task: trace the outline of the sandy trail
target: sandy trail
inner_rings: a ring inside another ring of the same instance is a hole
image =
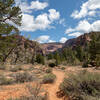
[[[64,72],[63,71],[55,70],[54,68],[53,73],[54,74],[56,75],[56,81],[52,84],[47,84],[46,88],[47,88],[48,93],[49,97],[48,96],[49,100],[62,100],[62,98],[57,98],[56,93],[59,89],[58,89],[61,82],[63,81],[64,77]]]

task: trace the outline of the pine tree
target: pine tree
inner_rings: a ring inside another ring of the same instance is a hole
[[[44,64],[43,65],[45,64],[45,59],[43,55],[39,54],[37,54],[36,57],[36,62],[40,64]]]
[[[14,0],[0,0],[0,61],[4,61],[5,63],[6,59],[11,52],[15,47],[16,45],[15,46],[16,42],[16,38],[15,40],[14,35],[15,34],[19,32],[17,27],[21,25],[21,19],[22,15],[21,17],[21,12],[20,8],[15,6],[15,4]]]
[[[83,58],[85,54],[84,55],[85,51],[83,53],[83,48],[81,46],[77,46],[75,50],[76,52],[76,56],[79,60],[80,61],[82,62],[84,59]]]
[[[58,66],[61,62],[60,56],[59,52],[56,52],[54,56],[54,57],[56,61],[56,66]]]
[[[14,32],[14,33],[18,32],[18,29],[16,28],[17,24],[19,26],[21,25],[20,21],[21,23],[21,19],[22,15],[21,17],[21,12],[20,8],[15,6],[15,4],[14,0],[0,0],[0,35],[9,35],[9,34]]]
[[[91,36],[91,40],[89,46],[90,62],[90,64],[93,66],[100,66],[100,33],[99,32],[96,34],[93,33]]]
[[[80,63],[79,62],[76,56],[76,51],[74,50],[71,49],[73,48],[64,48],[64,50],[62,52],[64,58],[62,59],[66,59],[65,60],[67,64],[71,64],[72,65],[78,63],[76,62]]]
[[[47,55],[48,60],[50,60],[54,58],[52,53],[51,53]]]

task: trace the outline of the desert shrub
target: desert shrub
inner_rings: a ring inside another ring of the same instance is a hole
[[[71,99],[72,100],[90,100],[90,99],[87,98],[91,97],[91,100],[93,100],[100,100],[96,98],[100,98],[100,74],[95,73],[91,72],[83,71],[79,73],[75,75],[75,73],[73,76],[73,74],[69,76],[70,77],[63,79],[65,80],[61,83],[60,87],[60,91],[61,89],[65,94],[65,95],[70,97]]]
[[[54,63],[49,63],[49,67],[53,67],[52,68],[56,66],[56,64]]]
[[[42,83],[46,84],[47,83],[53,83],[55,81],[56,77],[54,74],[50,73],[48,74],[46,74],[43,78]]]
[[[83,68],[87,68],[88,67],[88,63],[89,62],[85,61],[82,66]]]
[[[14,65],[10,67],[10,71],[15,72],[20,71],[18,70],[22,70],[23,69],[19,66],[14,66]]]
[[[46,91],[44,95],[41,95],[43,91],[44,92],[41,87],[41,84],[38,83],[34,86],[30,85],[26,85],[27,88],[30,94],[29,96],[22,96],[18,99],[7,99],[10,100],[47,100],[47,93]]]
[[[46,68],[46,73],[51,73],[52,71],[51,67],[50,69],[49,67],[47,70]]]
[[[27,72],[19,72],[15,74],[14,77],[16,81],[16,83],[17,83],[30,82],[34,80],[34,77],[32,76],[33,75]]]
[[[11,98],[7,100],[48,100],[44,97],[40,96],[37,97],[39,98],[35,98],[32,96],[22,96],[24,97],[20,97],[19,99],[17,98],[15,99]]]
[[[27,87],[31,96],[27,98],[31,98],[29,99],[25,99],[27,100],[31,100],[32,97],[32,100],[47,100],[47,92],[44,91],[43,90],[42,87],[42,85],[38,83],[36,84],[34,85],[36,86],[28,85],[27,86]],[[45,94],[44,95],[40,95],[43,93],[42,92],[45,92]]]
[[[62,70],[65,70],[65,67],[61,67]]]
[[[21,100],[17,98],[16,99],[10,98],[7,100]]]
[[[15,83],[14,82],[14,80],[10,78],[6,78],[6,76],[2,76],[4,75],[0,76],[0,85],[7,85]]]
[[[3,64],[0,64],[0,70],[5,70],[6,68],[7,67]]]

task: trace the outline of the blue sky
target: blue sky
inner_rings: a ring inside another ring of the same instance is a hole
[[[69,39],[72,38],[77,37],[84,33],[87,33],[91,31],[100,31],[100,0],[15,0],[16,4],[17,5],[21,8],[23,17],[22,20],[22,26],[20,27],[19,28],[21,32],[21,34],[27,37],[30,37],[31,40],[35,40],[41,43],[50,42],[59,42],[63,43]]]

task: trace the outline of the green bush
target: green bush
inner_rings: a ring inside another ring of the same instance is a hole
[[[61,67],[62,70],[65,70],[65,67]]]
[[[22,70],[23,69],[19,66],[11,66],[10,69],[10,71],[15,72],[20,71],[18,70]]]
[[[52,71],[51,67],[50,69],[49,67],[47,70],[46,68],[46,73],[51,73]]]
[[[30,85],[27,84],[26,86],[28,90],[30,95],[28,96],[22,96],[18,98],[20,99],[7,99],[10,100],[47,100],[47,92],[46,92],[41,88],[41,84],[36,83],[38,84],[34,85],[36,86]],[[40,95],[43,93],[46,93],[44,95]]]
[[[6,66],[2,64],[0,64],[0,70],[5,70],[6,68]]]
[[[100,100],[96,98],[100,98],[100,74],[90,72],[84,71],[83,71],[79,73],[75,75],[75,73],[73,76],[73,74],[69,76],[70,77],[63,79],[65,80],[61,83],[60,87],[60,91],[61,89],[65,94],[65,95],[70,97],[71,100]],[[89,98],[90,96],[91,98],[91,99]]]
[[[7,85],[15,83],[14,82],[14,80],[10,78],[6,78],[6,76],[0,76],[0,85]]]
[[[54,63],[49,63],[49,67],[53,67],[52,68],[56,66],[56,64]]]
[[[53,83],[55,81],[56,77],[54,74],[50,73],[48,74],[46,74],[43,78],[42,83],[46,84],[47,83]]]
[[[17,98],[16,99],[11,98],[7,100],[21,100]]]
[[[82,66],[83,68],[87,68],[88,66],[88,62],[84,62]]]
[[[46,97],[39,96],[36,98],[32,96],[22,96],[24,97],[20,97],[19,99],[17,98],[15,99],[11,98],[7,100],[47,100]]]
[[[34,78],[30,73],[26,72],[19,72],[15,74],[14,77],[16,81],[16,83],[19,83],[30,82],[34,80]]]

